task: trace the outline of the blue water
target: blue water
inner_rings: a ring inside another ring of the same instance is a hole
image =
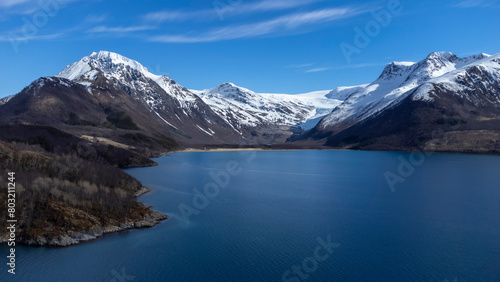
[[[427,156],[423,159],[413,158],[414,165],[398,174],[401,159],[409,160],[414,156],[406,153],[339,151],[267,151],[263,152],[223,152],[177,153],[157,159],[159,167],[130,169],[126,171],[154,190],[139,199],[171,217],[154,228],[114,234],[93,242],[68,248],[46,248],[16,247],[18,262],[14,281],[133,281],[284,281],[310,281],[500,281],[500,158],[489,156],[452,155],[439,154]],[[227,175],[228,164],[233,175],[222,179],[229,184],[224,188],[216,185],[210,174]],[[194,188],[202,192],[207,183],[211,188],[209,202],[195,195]],[[392,190],[385,177],[389,171],[401,177]],[[11,280],[3,263],[0,281]],[[191,208],[192,215],[182,214],[179,205]],[[7,247],[1,246],[0,253],[8,256]],[[320,243],[331,242],[328,252]]]

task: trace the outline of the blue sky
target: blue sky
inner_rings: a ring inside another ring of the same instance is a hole
[[[104,50],[116,52],[140,62],[154,73],[168,75],[185,87],[193,89],[212,88],[223,82],[231,82],[258,92],[289,93],[293,94],[372,82],[377,78],[386,63],[393,61],[419,61],[432,51],[450,51],[462,57],[483,52],[493,54],[500,52],[500,37],[497,32],[500,25],[500,1],[490,0],[434,1],[425,0],[343,1],[308,0],[208,0],[175,1],[89,0],[1,0],[0,5],[0,78],[0,97],[16,93],[39,77],[55,75],[66,66],[95,51]]]

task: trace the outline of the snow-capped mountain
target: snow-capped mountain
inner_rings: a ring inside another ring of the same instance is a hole
[[[145,106],[169,126],[178,130],[186,127],[186,124],[192,123],[193,114],[201,112],[203,117],[199,116],[195,129],[211,136],[216,133],[210,124],[217,124],[221,127],[231,128],[234,134],[248,138],[259,139],[254,142],[276,142],[282,141],[291,134],[290,126],[300,127],[307,129],[314,127],[320,119],[341,103],[344,96],[326,91],[320,91],[298,95],[276,94],[260,94],[230,83],[225,83],[213,89],[201,91],[189,90],[181,86],[167,76],[154,75],[138,62],[111,52],[102,51],[90,55],[67,67],[55,77],[68,79],[85,87],[91,95],[99,89],[101,82],[123,91]],[[199,119],[205,119],[206,123],[202,124]]]
[[[334,108],[339,105],[342,101],[333,95],[326,97],[331,91],[319,91],[310,93],[294,95],[286,94],[256,93],[248,89],[234,85],[233,83],[225,83],[211,89],[201,91],[191,90],[196,94],[217,113],[233,127],[236,131],[240,132],[246,128],[251,128],[267,126],[271,125],[275,126],[279,125],[288,127],[295,126],[301,126],[305,129],[312,128],[315,124],[308,126],[314,120],[318,121],[322,117],[330,112]]]
[[[403,62],[394,62],[387,65],[380,77],[372,83],[358,88],[339,106],[303,138],[314,140],[327,140],[322,144],[335,147],[392,150],[416,150],[464,152],[480,152],[485,153],[500,152],[500,126],[500,54],[494,55],[481,54],[464,58],[460,58],[451,53],[432,53],[423,60],[417,63]]]
[[[1,114],[11,122],[40,123],[57,127],[69,127],[66,129],[79,134],[91,130],[109,131],[108,128],[145,131],[150,136],[168,136],[186,143],[221,144],[237,142],[240,137],[234,130],[197,96],[168,77],[152,74],[138,62],[111,52],[102,51],[98,53],[93,53],[70,65],[54,77],[40,78],[10,100],[20,108],[10,114],[6,112]],[[96,128],[80,127],[84,125],[91,125]]]
[[[380,112],[408,96],[415,89],[425,83],[433,79],[441,77],[453,71],[490,57],[484,54],[463,58],[459,58],[452,53],[444,52],[435,52],[430,54],[423,60],[417,63],[411,62],[393,62],[387,65],[378,79],[367,85],[355,87],[354,90],[340,106],[336,108],[333,112],[323,119],[319,125],[321,129],[334,126],[340,129],[345,128]]]
[[[133,98],[142,102],[146,105],[161,118],[164,119],[159,113],[159,111],[166,108],[165,104],[170,102],[173,98],[182,110],[182,115],[188,116],[193,108],[197,108],[200,101],[197,96],[178,84],[167,76],[155,75],[150,72],[138,62],[112,52],[104,51],[98,53],[94,53],[67,67],[56,76],[74,81],[88,87],[90,93],[92,93],[91,85],[98,81],[99,77],[104,78],[109,83],[131,95]],[[175,126],[165,120],[167,124],[175,128]],[[164,92],[170,97],[165,97]],[[165,92],[159,91],[158,87]]]

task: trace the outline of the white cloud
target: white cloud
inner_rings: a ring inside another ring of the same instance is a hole
[[[312,4],[321,0],[310,0],[306,1],[302,0],[265,0],[259,2],[246,4],[242,4],[238,9],[240,13],[257,12],[275,11],[289,9],[298,7]]]
[[[64,8],[68,4],[74,2],[83,1],[81,0],[52,0],[48,1],[38,0],[0,0],[0,8],[4,8],[2,12],[6,14],[23,15],[31,14],[39,10],[43,10],[44,8],[55,9],[60,9]]]
[[[364,68],[371,67],[375,67],[384,66],[387,64],[371,63],[366,63],[364,64],[346,65],[342,66],[332,67],[323,67],[315,68],[304,71],[304,73],[309,73],[320,72],[329,70],[333,70],[352,69]]]
[[[86,32],[93,33],[125,33],[139,31],[152,30],[157,28],[153,26],[144,25],[139,26],[119,27],[98,26],[91,29]]]
[[[316,68],[310,69],[305,71],[304,73],[312,73],[326,71],[331,69],[327,67],[323,67],[325,68]]]
[[[182,43],[210,42],[253,37],[275,34],[281,34],[292,31],[304,26],[329,22],[357,15],[363,12],[359,10],[350,8],[329,8],[310,12],[298,13],[279,17],[271,20],[255,23],[243,25],[237,25],[220,28],[196,35],[165,35],[152,37],[149,41],[159,42]]]
[[[197,10],[193,11],[169,10],[145,14],[144,19],[155,22],[171,22],[193,20],[211,20],[216,19],[222,16],[248,14],[258,12],[279,11],[312,4],[323,0],[264,0],[252,3],[245,3],[241,0],[231,2],[233,1],[214,1],[212,9]]]
[[[500,1],[496,0],[464,0],[466,1],[462,1],[454,5],[454,7],[463,8],[468,8],[479,7],[483,8],[494,7],[500,7]]]
[[[10,7],[29,2],[35,2],[31,0],[3,0],[1,1],[0,2],[0,7]]]
[[[188,11],[190,12],[182,11],[166,11],[150,13],[145,15],[144,18],[149,21],[156,22],[166,22],[164,21],[170,22],[185,21],[189,20],[198,19],[214,18],[218,15],[212,10],[201,10],[199,11]]]
[[[0,35],[0,42],[11,42],[15,41],[20,42],[26,41],[47,40],[56,39],[62,37],[63,35],[62,33],[59,33],[55,34],[44,35],[24,36],[14,36],[14,34],[8,36],[2,35]]]
[[[372,67],[385,66],[386,64],[368,63],[366,63],[364,64],[347,65],[335,67],[330,68],[336,70],[345,69],[354,69],[361,68]]]

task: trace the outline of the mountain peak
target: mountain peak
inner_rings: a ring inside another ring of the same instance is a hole
[[[218,93],[224,95],[233,95],[231,96],[245,95],[249,93],[254,93],[254,92],[248,89],[235,85],[236,84],[229,82],[225,82],[227,83],[223,83],[209,91],[212,93]]]
[[[387,64],[382,73],[378,79],[379,80],[392,80],[398,77],[402,76],[406,73],[408,73],[411,68],[415,63],[413,62],[395,62],[395,61],[388,64]]]
[[[109,64],[119,65],[121,64],[129,66],[134,69],[141,71],[147,71],[147,69],[138,62],[136,61],[123,56],[117,53],[112,52],[108,51],[99,51],[98,53],[94,52],[89,56],[82,59],[84,59],[88,58],[88,61],[97,61]]]
[[[128,58],[116,53],[107,51],[101,51],[97,52],[93,52],[91,55],[84,57],[80,60],[68,66],[56,76],[66,78],[72,80],[93,80],[98,72],[101,71],[106,74],[122,73],[129,69],[137,71],[141,73],[145,76],[156,80],[160,77],[149,72],[143,65],[136,61]]]
[[[88,57],[105,57],[118,56],[123,57],[123,56],[119,54],[114,52],[101,50],[102,51],[96,52],[92,52],[92,54]]]
[[[235,83],[228,82],[226,82],[221,84],[217,87],[232,87],[236,88],[239,87],[234,84]]]
[[[458,57],[454,54],[450,52],[432,52],[425,58],[428,59],[444,59],[449,61],[454,60]]]

